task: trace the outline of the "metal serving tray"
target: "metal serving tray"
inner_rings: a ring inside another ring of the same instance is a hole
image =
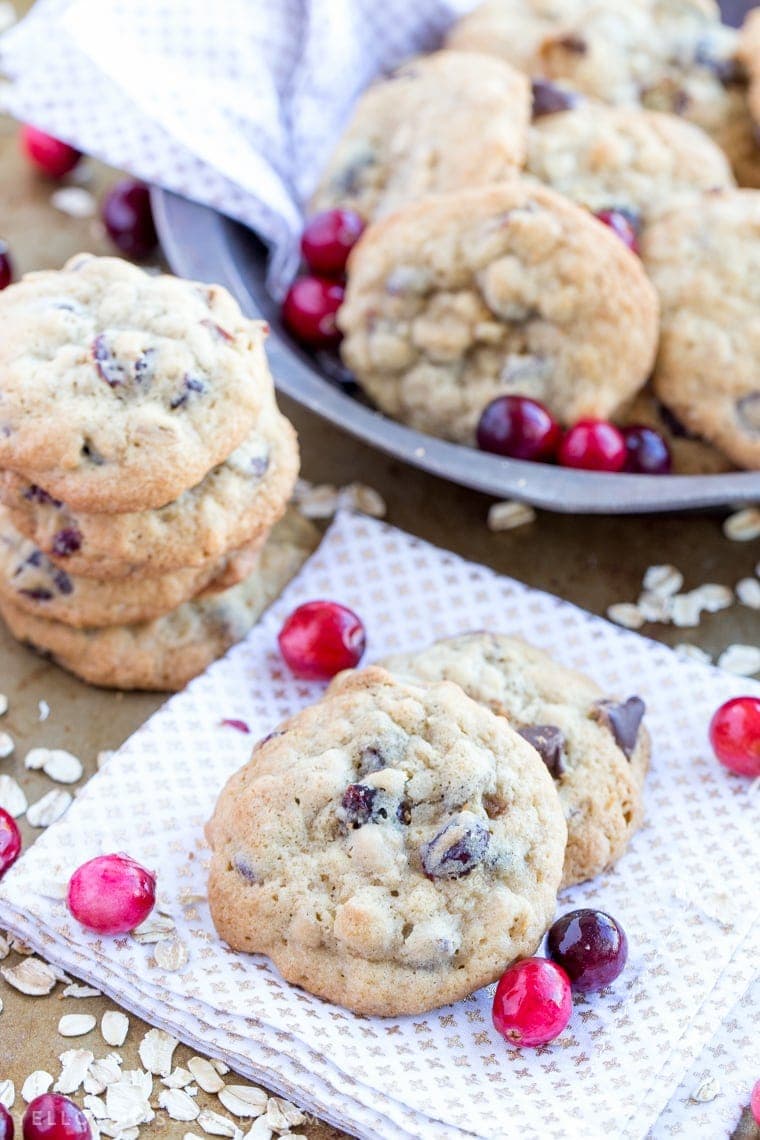
[[[152,191],[154,212],[165,255],[174,271],[182,276],[228,287],[248,315],[266,319],[272,328],[267,351],[278,389],[307,408],[382,451],[446,479],[503,498],[514,498],[554,511],[580,513],[647,513],[715,507],[760,500],[760,472],[741,472],[710,475],[651,476],[586,472],[503,458],[432,437],[391,420],[368,405],[354,387],[347,385],[302,350],[282,326],[278,306],[265,287],[266,250],[254,233],[212,209],[157,188]]]

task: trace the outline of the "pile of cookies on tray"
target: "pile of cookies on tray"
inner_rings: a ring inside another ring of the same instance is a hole
[[[415,59],[362,94],[313,195],[309,212],[357,214],[367,226],[349,256],[344,294],[334,306],[343,362],[381,411],[426,433],[499,452],[482,414],[492,401],[508,395],[537,401],[568,436],[579,422],[609,421],[624,434],[637,424],[656,430],[670,449],[673,470],[688,473],[760,467],[760,188],[760,138],[760,13],[750,17],[742,33],[723,25],[714,0],[487,0],[451,28],[442,50]],[[548,458],[527,439],[504,439],[501,453],[520,458]],[[666,466],[634,466],[625,470],[664,471]]]
[[[0,293],[0,613],[13,634],[86,680],[104,686],[166,690],[178,689],[246,633],[312,550],[317,539],[310,523],[286,508],[299,470],[296,432],[278,410],[264,349],[266,325],[245,319],[231,296],[222,288],[147,273],[122,260],[79,255],[58,271],[34,272]]]

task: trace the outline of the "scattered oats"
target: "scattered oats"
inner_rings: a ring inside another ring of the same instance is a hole
[[[192,1097],[181,1089],[175,1088],[166,1088],[159,1093],[158,1101],[159,1107],[163,1108],[173,1120],[183,1122],[194,1121],[199,1115],[200,1109]]]
[[[157,965],[162,969],[170,972],[179,970],[188,962],[189,956],[185,945],[176,937],[168,941],[163,941],[156,944],[154,951],[154,958]]]
[[[67,784],[77,782],[83,776],[83,766],[81,760],[66,750],[39,747],[30,750],[27,754],[24,761],[26,769],[42,770],[52,779],[58,782]]]
[[[82,1085],[86,1092],[92,1094],[100,1094],[111,1084],[115,1083],[122,1079],[122,1058],[118,1053],[112,1052],[105,1057],[90,1063]]]
[[[51,710],[47,701],[43,699],[38,701],[38,716],[40,722],[44,722],[49,718]]]
[[[699,599],[693,593],[677,594],[672,600],[672,621],[678,628],[698,627],[702,608]]]
[[[627,603],[619,603],[610,605],[607,610],[607,616],[609,620],[625,628],[635,630],[641,628],[645,621],[644,616],[635,604]]]
[[[698,1103],[708,1103],[715,1099],[721,1092],[721,1088],[718,1081],[711,1077],[707,1077],[691,1094],[688,1100]]]
[[[23,956],[27,957],[34,954],[34,949],[21,939],[14,935],[9,935],[9,943],[10,949]]]
[[[535,510],[528,504],[513,500],[507,500],[492,504],[487,514],[487,526],[493,532],[499,532],[517,528],[535,521],[536,515]]]
[[[140,1089],[146,1100],[152,1095],[153,1087],[153,1076],[148,1072],[142,1069],[136,1069],[134,1070],[125,1070],[122,1074],[122,1080],[131,1085]]]
[[[245,1136],[243,1140],[272,1140],[274,1133],[270,1124],[266,1116],[263,1115],[255,1120],[251,1128]]]
[[[4,693],[0,693],[0,717],[6,714],[8,710],[9,704],[8,697]]]
[[[105,1042],[109,1045],[119,1047],[124,1044],[129,1030],[129,1020],[125,1014],[116,1010],[108,1010],[103,1015],[101,1021],[101,1033]]]
[[[102,750],[97,754],[96,763],[97,768],[100,769],[105,766],[112,757],[116,754],[115,750]]]
[[[101,1135],[98,1123],[92,1114],[86,1108],[83,1110],[90,1129],[90,1134],[91,1140],[100,1140]]]
[[[702,609],[710,613],[718,612],[731,606],[734,601],[734,595],[731,589],[723,585],[707,583],[692,591],[692,596],[697,598]]]
[[[736,512],[725,519],[723,525],[723,532],[726,537],[734,541],[749,541],[760,537],[760,508],[752,507]]]
[[[188,1070],[181,1067],[177,1067],[170,1073],[168,1077],[161,1078],[161,1083],[166,1087],[170,1089],[184,1089],[193,1082],[193,1074]]]
[[[718,667],[736,675],[745,676],[752,676],[760,671],[760,648],[754,645],[737,643],[729,646],[719,657],[717,661]]]
[[[15,743],[12,736],[8,733],[3,731],[4,732],[0,732],[0,759],[5,759],[12,755],[15,748]]]
[[[99,1130],[107,1136],[115,1138],[115,1140],[138,1140],[139,1134],[139,1128],[136,1126],[125,1127],[119,1122],[114,1121],[110,1119],[99,1121]]]
[[[94,1060],[94,1056],[91,1051],[82,1049],[72,1049],[61,1054],[59,1058],[62,1066],[62,1071],[54,1086],[54,1091],[67,1095],[76,1092],[84,1080]]]
[[[227,1117],[208,1109],[204,1109],[198,1114],[197,1121],[200,1127],[208,1134],[235,1138],[242,1133],[236,1124]]]
[[[339,504],[339,492],[337,487],[331,484],[313,484],[300,478],[296,484],[293,496],[294,503],[305,517],[312,519],[324,519],[331,518],[337,511]]]
[[[283,1098],[271,1097],[268,1099],[266,1118],[271,1127],[278,1131],[283,1131],[306,1122],[306,1116],[295,1104]]]
[[[61,1017],[58,1024],[58,1032],[61,1036],[68,1037],[82,1036],[90,1032],[98,1022],[92,1014],[68,1014]]]
[[[15,1087],[12,1080],[0,1080],[0,1104],[9,1110],[13,1107],[15,1100]]]
[[[144,1084],[131,1083],[128,1071],[121,1080],[109,1085],[106,1091],[106,1104],[109,1120],[118,1126],[119,1131],[151,1122],[155,1116],[148,1099],[152,1090],[152,1081],[147,1091]],[[101,1130],[109,1134],[107,1124],[101,1124]],[[149,1074],[143,1074],[150,1079]]]
[[[356,510],[374,518],[384,518],[387,512],[386,504],[383,498],[374,488],[358,482],[354,482],[340,489],[338,496],[338,507]]]
[[[4,936],[0,935],[0,960],[5,959],[8,955],[10,951],[10,947],[8,942]]]
[[[46,794],[33,804],[28,807],[26,817],[29,824],[36,828],[46,828],[63,816],[72,802],[72,797],[70,793],[62,790],[54,789]]]
[[[218,1094],[219,1102],[232,1114],[239,1117],[256,1117],[266,1113],[269,1094],[263,1090],[247,1085],[228,1085],[221,1089]]]
[[[148,918],[131,932],[134,939],[142,944],[151,944],[170,938],[176,929],[174,921],[171,917],[159,914],[154,910]]]
[[[105,1102],[99,1095],[88,1094],[83,1097],[83,1105],[85,1110],[91,1113],[96,1120],[103,1120],[108,1118]]]
[[[212,1059],[211,1063],[216,1070],[220,1075],[225,1075],[230,1072],[230,1068],[224,1061],[217,1059]]]
[[[44,996],[52,992],[58,979],[54,970],[50,965],[36,957],[28,957],[12,967],[0,967],[0,972],[7,982],[17,990],[30,996]]]
[[[190,1071],[197,1084],[207,1093],[217,1093],[224,1087],[224,1081],[212,1063],[207,1059],[194,1055],[187,1063]]]
[[[748,577],[740,580],[737,584],[735,590],[737,598],[741,604],[755,610],[760,610],[760,581],[758,578]]]
[[[187,889],[183,889],[179,894],[179,900],[182,907],[186,907],[191,906],[199,902],[205,901],[206,895]]]
[[[63,990],[61,996],[71,998],[82,999],[102,996],[100,991],[91,986],[72,983]]]
[[[649,591],[643,591],[640,595],[636,604],[645,621],[667,623],[671,621],[673,613],[675,599],[671,597]]]
[[[711,655],[699,647],[688,643],[680,643],[674,646],[674,650],[677,654],[680,657],[706,664],[712,664],[712,659]]]
[[[23,815],[27,811],[28,803],[25,793],[14,778],[3,773],[0,777],[0,807],[4,808],[9,814],[17,818]]]
[[[165,1077],[170,1074],[172,1067],[172,1057],[179,1040],[162,1030],[154,1028],[148,1031],[141,1042],[138,1050],[140,1058],[148,1073]]]
[[[36,1070],[29,1075],[22,1086],[21,1093],[22,1098],[27,1104],[38,1096],[48,1092],[53,1084],[54,1078],[51,1074],[43,1070]]]
[[[59,967],[51,963],[50,968],[58,981],[69,984],[74,980]]]
[[[94,216],[97,209],[97,203],[92,194],[84,188],[75,186],[64,186],[54,191],[50,198],[50,203],[54,208],[71,217],[79,219],[86,219]]]
[[[678,593],[683,585],[684,579],[682,574],[676,567],[668,564],[650,566],[645,573],[642,584],[644,590],[665,597],[671,597]]]

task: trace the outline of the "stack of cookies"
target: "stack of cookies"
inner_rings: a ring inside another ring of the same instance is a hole
[[[264,350],[266,325],[245,319],[226,290],[167,276],[152,276],[121,260],[82,255],[59,271],[33,273],[0,294],[0,613],[14,635],[86,680],[106,687],[177,690],[242,636],[299,567],[316,542],[312,526],[286,508],[299,468],[294,429],[278,411]]]

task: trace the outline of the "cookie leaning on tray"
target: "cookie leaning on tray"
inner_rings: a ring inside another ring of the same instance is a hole
[[[165,276],[153,277],[120,260],[82,255],[58,272],[33,273],[0,294],[0,329],[8,330],[0,354],[4,377],[0,465],[0,612],[14,635],[92,683],[123,688],[177,689],[244,635],[313,549],[317,534],[295,513],[281,522],[299,470],[295,432],[278,410],[264,350],[266,325],[246,320],[226,290]]]

